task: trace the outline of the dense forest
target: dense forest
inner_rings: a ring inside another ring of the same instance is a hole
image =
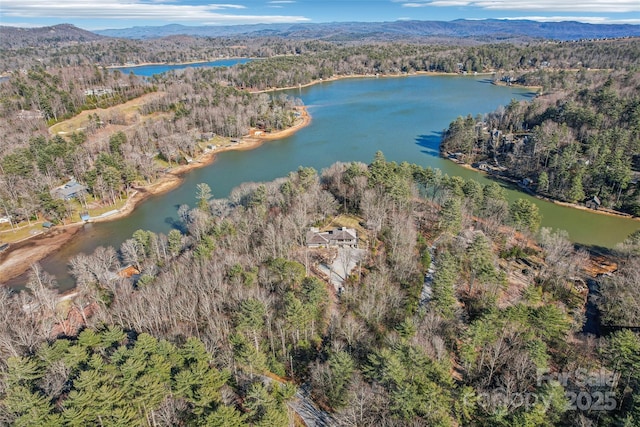
[[[357,74],[396,74],[420,72],[473,73],[495,72],[499,74],[515,72],[584,68],[625,70],[635,69],[638,46],[635,40],[613,40],[588,42],[555,42],[537,43],[524,46],[505,44],[485,44],[478,46],[462,46],[384,43],[350,46],[338,46],[325,42],[307,42],[292,46],[296,54],[282,55],[259,61],[254,61],[231,68],[220,70],[220,78],[236,86],[260,90],[270,88],[295,86],[309,83],[318,79]]]
[[[104,248],[72,258],[70,266],[77,282],[76,297],[60,303],[53,279],[35,266],[25,291],[15,296],[2,293],[0,412],[1,422],[16,425],[288,425],[301,413],[299,401],[315,405],[314,415],[336,425],[503,425],[542,426],[633,425],[640,415],[640,337],[625,329],[597,339],[580,333],[583,327],[587,254],[574,249],[563,233],[539,230],[537,207],[521,199],[509,206],[498,183],[483,185],[410,164],[387,162],[380,152],[370,165],[337,163],[319,173],[306,167],[270,183],[247,183],[235,189],[227,199],[212,199],[206,184],[199,184],[193,207],[179,208],[182,227],[166,236],[139,230],[119,248]],[[305,237],[309,227],[347,226],[357,229],[361,256],[339,288],[330,284],[320,266],[348,262],[350,248],[306,248]],[[637,235],[618,249],[624,260],[620,275],[606,283],[608,298],[599,305],[605,317],[627,316],[628,321],[637,321],[637,305],[628,299],[629,284],[637,280],[640,263]],[[126,279],[113,273],[127,264],[141,273]]]
[[[337,163],[321,172],[304,167],[270,183],[244,183],[224,199],[214,199],[207,184],[199,184],[191,206],[178,207],[179,224],[167,236],[139,229],[118,248],[103,248],[71,258],[69,268],[77,284],[73,295],[59,296],[55,279],[34,264],[24,293],[0,292],[0,424],[14,425],[285,426],[322,420],[330,425],[433,426],[633,426],[640,418],[640,339],[636,331],[640,317],[636,285],[640,280],[640,232],[610,252],[617,262],[615,273],[594,277],[594,256],[573,246],[564,232],[541,229],[538,208],[524,198],[509,204],[500,183],[484,185],[413,164],[388,162],[380,152],[371,163]],[[91,201],[109,204],[125,196],[134,185],[152,183],[168,169],[256,129],[271,131],[292,126],[299,100],[257,91],[358,74],[398,74],[425,71],[465,73],[488,72],[494,81],[541,86],[541,95],[529,102],[513,103],[485,116],[460,118],[444,132],[443,150],[461,154],[458,160],[487,164],[542,195],[575,202],[596,195],[603,205],[636,214],[639,207],[637,182],[640,119],[637,40],[454,45],[336,43],[298,40],[173,37],[146,41],[104,40],[49,48],[38,54],[30,47],[0,50],[0,69],[13,71],[0,85],[0,212],[18,221],[64,221]],[[174,71],[146,80],[103,67],[113,63],[181,61],[215,58],[223,55],[263,58],[229,68]],[[310,228],[357,230],[357,249],[342,247],[310,248],[306,241]],[[87,189],[74,200],[55,199],[50,191],[72,177]],[[590,293],[604,327],[597,336],[585,332],[585,304]],[[68,132],[57,127],[70,119],[81,123]]]
[[[488,44],[472,47],[393,44],[348,47],[292,58],[275,58],[269,61],[257,61],[239,66],[239,76],[235,77],[236,84],[247,84],[241,70],[259,67],[263,72],[255,75],[259,80],[251,83],[249,87],[284,87],[304,84],[314,79],[349,74],[380,74],[411,73],[419,71],[455,73],[532,71],[549,68],[554,69],[590,68],[619,69],[635,68],[638,45],[632,40],[619,40],[608,42],[549,43],[521,46],[506,44]]]
[[[5,44],[0,42],[0,74],[19,69],[28,69],[35,65],[43,65],[47,67],[60,67],[96,65],[102,66],[121,65],[128,63],[207,61],[224,57],[245,57],[268,58],[287,55],[305,57],[304,62],[312,62],[315,67],[322,68],[319,62],[336,59],[346,55],[360,56],[359,48],[375,46],[378,58],[399,59],[398,50],[405,50],[406,54],[413,56],[418,70],[425,70],[420,62],[425,58],[430,62],[439,63],[440,71],[456,72],[460,62],[468,72],[527,69],[548,63],[555,68],[569,68],[584,67],[605,69],[635,67],[638,47],[636,38],[601,40],[560,41],[544,40],[512,41],[504,37],[441,37],[427,39],[385,40],[384,35],[368,34],[355,34],[350,37],[321,37],[253,36],[201,37],[179,35],[141,40],[105,38],[89,42],[75,43],[43,43],[31,46],[24,46],[19,43],[11,43],[7,35]],[[87,32],[86,40],[96,35]],[[407,45],[412,51],[406,50]]]
[[[258,126],[268,131],[284,129],[294,124],[296,100],[282,96],[255,94],[237,90],[211,78],[210,71],[199,69],[188,70],[177,79],[166,83],[151,84],[136,77],[93,67],[66,68],[48,71],[40,67],[25,73],[16,73],[9,81],[2,84],[3,106],[0,114],[4,119],[0,126],[6,136],[0,144],[0,196],[5,212],[17,222],[43,217],[54,222],[64,221],[77,208],[78,200],[62,200],[51,197],[51,190],[72,177],[88,187],[88,193],[79,201],[85,205],[88,197],[111,203],[125,194],[134,183],[153,182],[166,167],[178,164],[203,153],[213,136],[238,137],[248,134],[250,128]],[[50,135],[46,127],[86,110],[96,111],[89,115],[83,127],[68,134]],[[109,106],[118,105],[147,94],[147,102],[133,114],[127,114],[126,110],[105,110]]]
[[[640,176],[640,73],[636,71],[620,72],[588,72],[584,70],[576,73],[563,72],[525,75],[518,79],[524,83],[550,87],[551,93],[528,102],[514,102],[483,117],[461,117],[450,124],[444,135],[441,152],[460,153],[453,156],[458,160],[488,168],[493,172],[525,182],[527,189],[541,195],[571,202],[583,202],[587,199],[597,198],[598,204],[640,216],[640,188],[637,181]]]

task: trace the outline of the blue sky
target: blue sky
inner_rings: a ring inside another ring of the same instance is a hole
[[[224,0],[218,3],[206,0],[0,0],[0,25],[31,27],[68,23],[90,30],[176,23],[187,25],[232,25],[236,24],[356,21],[391,21],[411,19],[420,20],[439,20],[500,18],[505,19],[531,19],[541,21],[565,21],[570,20],[593,23],[623,23],[640,24],[640,0],[372,0]]]

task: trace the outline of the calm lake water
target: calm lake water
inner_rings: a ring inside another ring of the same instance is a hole
[[[196,67],[229,67],[238,64],[244,64],[253,60],[250,58],[230,58],[207,62],[184,64],[159,64],[128,67],[115,67],[111,70],[117,70],[125,74],[132,73],[139,76],[150,77],[156,74],[160,74],[172,70],[177,70]]]
[[[177,220],[177,208],[182,204],[195,205],[196,184],[203,182],[209,184],[216,198],[226,197],[232,189],[243,182],[272,180],[302,166],[314,167],[319,171],[337,161],[371,161],[376,151],[382,150],[388,160],[409,162],[441,169],[444,173],[475,179],[483,183],[489,181],[482,174],[466,169],[438,156],[440,133],[456,116],[489,112],[513,99],[529,99],[534,95],[522,89],[496,86],[480,77],[444,76],[411,76],[399,78],[346,79],[285,92],[302,99],[312,117],[312,123],[292,136],[281,140],[269,142],[254,150],[221,153],[212,165],[193,171],[187,175],[182,186],[168,193],[150,198],[136,208],[129,217],[109,223],[89,224],[67,245],[41,263],[46,270],[56,276],[62,289],[74,286],[67,272],[68,259],[79,252],[90,253],[99,245],[118,247],[139,228],[167,234]],[[601,215],[544,202],[514,190],[507,190],[511,201],[521,197],[532,200],[538,205],[543,216],[542,226],[567,230],[574,242],[611,247],[639,228],[640,223],[629,219]],[[9,284],[15,286],[25,282],[23,278]]]

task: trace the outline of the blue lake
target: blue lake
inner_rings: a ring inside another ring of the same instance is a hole
[[[150,77],[156,74],[160,74],[172,70],[178,70],[196,67],[229,67],[238,64],[243,64],[254,60],[250,58],[230,58],[228,59],[222,59],[214,61],[183,64],[157,64],[136,66],[116,67],[110,68],[113,70],[117,70],[125,74],[129,74],[132,73],[139,76]]]

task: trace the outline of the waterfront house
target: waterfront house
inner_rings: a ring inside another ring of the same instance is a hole
[[[89,188],[79,183],[73,179],[72,179],[61,186],[56,188],[51,191],[51,195],[55,198],[66,200],[74,199]]]
[[[320,231],[318,228],[312,227],[307,234],[306,238],[307,246],[311,248],[324,247],[357,247],[358,238],[357,237],[357,231],[354,229],[342,227],[327,231]]]

